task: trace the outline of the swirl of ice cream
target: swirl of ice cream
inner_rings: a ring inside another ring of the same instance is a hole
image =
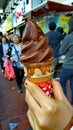
[[[48,44],[48,39],[40,28],[36,23],[36,22],[28,17],[26,17],[25,20],[26,24],[25,29],[23,33],[22,39],[23,43],[21,54],[21,58],[20,59],[22,63],[37,63],[41,62],[52,61],[53,59],[52,50],[50,46]]]

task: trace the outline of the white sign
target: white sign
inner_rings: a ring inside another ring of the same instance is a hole
[[[19,4],[13,12],[13,27],[17,26],[18,25],[22,22],[23,16],[23,15],[31,10],[31,0],[27,1],[28,0],[22,0],[24,1],[20,1]],[[28,2],[28,3],[27,4],[27,2]]]

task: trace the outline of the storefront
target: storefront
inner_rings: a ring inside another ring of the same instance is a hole
[[[43,2],[43,3],[36,7],[32,9],[31,2],[27,5],[29,6],[27,6],[25,1],[23,1],[25,0],[21,1],[19,5],[17,6],[15,10],[13,10],[12,14],[10,14],[7,18],[4,23],[5,29],[5,31],[11,31],[9,30],[14,29],[15,33],[20,33],[20,35],[21,37],[25,26],[24,21],[23,19],[27,16],[29,16],[35,20],[46,34],[47,31],[48,27],[47,28],[49,21],[54,20],[56,22],[57,26],[62,26],[66,32],[67,34],[68,30],[67,23],[68,23],[69,17],[65,15],[69,14],[68,13],[72,14],[73,8],[73,6],[68,6],[63,4],[55,3],[57,2],[47,1]]]
[[[44,32],[45,34],[48,30],[48,23],[51,21],[55,21],[57,25],[58,26],[59,26],[63,27],[65,32],[67,33],[68,31],[68,21],[70,17],[71,16],[65,16],[68,14],[72,14],[73,8],[73,6],[70,6],[62,4],[57,3],[55,2],[49,1],[45,2],[47,1],[44,2],[38,6],[34,8],[29,11],[25,12],[23,15],[23,19],[27,16],[29,16],[35,20],[42,29]],[[20,27],[21,31],[23,28],[24,27]]]

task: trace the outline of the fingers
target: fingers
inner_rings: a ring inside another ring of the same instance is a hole
[[[47,107],[48,105],[48,109],[51,110],[53,105],[54,105],[55,102],[54,99],[48,97],[38,86],[28,80],[25,81],[25,86],[31,94],[34,99],[40,106],[41,107]]]
[[[25,100],[27,103],[29,107],[30,109],[31,107],[31,109],[35,114],[37,110],[37,115],[39,111],[40,114],[40,108],[41,110],[39,103],[38,105],[38,101],[37,103],[36,101],[32,96],[28,90],[26,88],[26,95]]]
[[[53,91],[55,98],[55,99],[60,100],[64,100],[65,97],[61,86],[59,82],[53,79],[52,80]]]
[[[28,110],[27,115],[29,121],[31,126],[33,129],[34,130],[35,130],[34,121],[32,114],[30,110]]]
[[[72,107],[71,106],[69,102],[65,96],[63,92],[62,88],[59,82],[53,79],[52,80],[53,92],[56,100],[59,100],[65,102],[65,103],[68,107]]]
[[[40,129],[40,126],[38,121],[35,115],[31,109],[29,108],[27,115],[30,123],[33,129],[34,130],[42,130],[44,129]]]

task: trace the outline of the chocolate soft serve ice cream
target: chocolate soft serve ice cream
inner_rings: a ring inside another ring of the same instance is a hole
[[[23,43],[21,55],[21,62],[23,63],[25,72],[26,75],[29,80],[35,82],[48,80],[51,76],[53,72],[53,68],[52,65],[53,59],[52,50],[50,46],[48,44],[48,39],[40,28],[36,23],[36,22],[28,17],[25,18],[25,23],[26,23],[22,38]]]

